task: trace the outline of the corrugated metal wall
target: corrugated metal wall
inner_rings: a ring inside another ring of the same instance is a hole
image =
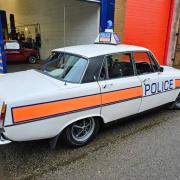
[[[155,55],[160,63],[162,64],[164,63],[165,53],[166,44],[167,38],[169,15],[171,4],[171,0],[154,0],[156,1],[148,0],[143,0],[139,1],[135,0],[126,0],[125,26],[124,29],[124,43],[140,45],[150,49]]]

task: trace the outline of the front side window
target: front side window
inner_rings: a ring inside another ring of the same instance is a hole
[[[74,55],[55,52],[54,52],[52,56],[52,61],[50,58],[48,63],[42,68],[43,73],[55,78],[58,79],[66,81],[75,83],[79,83],[81,80],[84,72],[88,63],[88,60],[82,57]]]
[[[89,63],[87,68],[85,72],[81,83],[88,83],[97,81],[100,73],[102,64],[104,59],[104,56],[97,56],[99,57],[95,57],[89,58]]]
[[[158,69],[157,65],[151,58],[147,52],[134,52],[133,54],[136,68],[137,72],[138,75],[150,73],[156,72]]]
[[[107,56],[107,65],[108,75],[109,79],[125,77],[132,76],[134,75],[134,71],[133,66],[131,59],[131,54],[129,53],[123,53],[119,54],[116,54]]]
[[[106,80],[107,78],[107,64],[105,59],[102,65],[101,72],[100,73],[99,80]]]

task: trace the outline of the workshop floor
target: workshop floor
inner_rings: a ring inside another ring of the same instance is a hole
[[[37,61],[39,62],[35,64],[23,63],[25,62],[21,63],[23,62],[8,63],[7,68],[8,73],[15,72],[16,72],[32,69],[37,69],[41,68],[41,67],[46,61],[39,60],[41,61]]]

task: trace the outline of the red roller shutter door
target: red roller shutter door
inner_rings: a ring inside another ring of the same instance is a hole
[[[148,48],[154,53],[160,64],[164,64],[165,54],[166,50],[166,46],[168,34],[169,20],[171,5],[171,1],[173,0],[140,0],[142,1],[134,0],[127,0],[126,3],[125,25],[124,34],[124,43],[131,44],[139,45]]]

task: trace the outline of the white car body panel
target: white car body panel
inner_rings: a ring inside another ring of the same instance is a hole
[[[106,104],[102,106],[101,114],[103,117],[105,123],[106,121],[106,123],[114,120],[117,119],[132,115],[133,114],[135,114],[139,112],[139,110],[141,103],[141,98],[133,98],[135,99],[123,102],[123,99],[118,102],[114,103],[115,102],[106,105]],[[141,83],[139,79],[135,76],[131,77],[124,78],[108,80],[99,82],[101,89],[101,91],[102,93],[118,91],[129,89],[136,87],[140,87],[141,85]],[[105,87],[106,86],[108,87]]]
[[[146,79],[147,79],[147,81],[142,83],[143,89],[143,97],[141,106],[140,111],[141,112],[145,111],[149,109],[157,107],[167,103],[175,101],[179,93],[179,89],[175,90],[176,88],[175,84],[176,84],[175,80],[179,78],[174,77],[176,76],[175,75],[178,77],[178,75],[180,71],[175,69],[171,67],[164,66],[164,72],[161,72],[144,75],[140,75],[139,77],[141,80],[142,81]],[[149,92],[145,95],[144,85],[147,83],[148,84],[156,83],[158,82],[160,87],[159,88],[160,92],[154,95],[150,92]],[[168,91],[162,93],[162,83],[166,81],[170,81],[171,79],[173,83],[172,88],[174,90],[169,90],[168,88]],[[176,72],[177,74],[174,73]]]
[[[68,125],[80,119],[91,116],[100,116],[100,107],[96,108],[94,108],[90,110],[82,111],[66,115],[43,119],[39,121],[40,120],[35,120],[31,123],[24,123],[12,126],[11,126],[13,123],[10,110],[7,113],[7,117],[5,118],[10,120],[12,121],[6,121],[4,125],[5,125],[4,131],[5,129],[5,131],[4,135],[10,139],[14,141],[21,141],[39,139],[50,138],[55,136],[59,133]],[[36,99],[29,99],[28,104],[27,104],[27,100],[23,100],[16,102],[18,103],[13,103],[13,107],[17,107],[25,105],[33,104],[39,104],[37,103],[56,101],[64,99],[79,98],[77,97],[86,96],[92,94],[100,94],[100,92],[99,86],[97,82],[93,83],[83,84],[85,85],[66,83],[68,84],[63,83],[58,88],[58,84],[55,89],[50,92],[51,93],[47,92],[43,94]],[[100,100],[100,95],[99,96],[99,102]],[[23,137],[22,135],[23,132]]]
[[[141,81],[143,89],[143,96],[141,104],[140,109],[139,111],[141,112],[154,107],[158,106],[158,105],[161,100],[159,98],[159,94],[151,96],[152,95],[150,91],[149,90],[146,94],[145,89],[145,85],[148,84],[152,84],[152,83],[157,81],[158,75],[158,73],[150,73],[152,74],[139,75],[138,77]]]
[[[19,125],[7,127],[5,127],[5,131],[4,135],[13,141],[26,141],[35,140],[52,138],[61,133],[63,129],[72,123],[79,120],[80,119],[85,119],[83,118],[91,117],[100,116],[100,109],[98,108],[90,110],[75,113],[67,115],[51,118],[46,119],[39,121],[35,121],[30,123],[26,123]]]
[[[70,124],[84,118],[97,116],[102,118],[105,123],[138,113],[164,104],[175,101],[180,92],[180,71],[173,68],[164,66],[164,72],[138,76],[129,77],[89,83],[80,84],[76,83],[66,83],[43,74],[34,70],[30,70],[17,73],[6,74],[0,77],[0,83],[2,88],[0,88],[0,111],[4,101],[7,105],[7,109],[4,124],[0,124],[0,128],[4,130],[3,135],[7,138],[13,141],[26,141],[50,138],[54,137],[63,131]],[[69,47],[53,50],[54,51],[70,53],[89,58],[104,55],[121,52],[142,51],[148,52],[148,49],[141,47],[126,45],[97,45],[89,45]],[[140,87],[142,90],[141,98],[137,93],[137,98],[127,99],[111,104],[102,103],[104,94],[119,90],[135,88],[133,87]],[[67,104],[75,106],[73,99],[81,99],[80,104],[77,103],[77,109],[61,112],[47,116],[47,114],[41,117],[31,118],[30,117],[37,113],[36,108],[40,108],[46,106],[43,110],[44,115],[49,111],[48,106],[56,103],[67,102],[63,108],[66,108]],[[173,80],[173,89],[162,93],[154,94],[147,92],[146,96],[143,83],[144,79],[149,79],[146,83],[152,84],[157,82],[161,83],[168,80]],[[31,108],[36,110],[31,112],[33,114],[27,114],[30,119],[21,120],[21,115],[25,113],[27,108]],[[89,100],[90,106],[86,105],[86,100],[82,99],[88,97],[92,97],[93,101]],[[17,111],[22,109],[22,113],[18,114],[14,119],[14,115]],[[176,83],[177,79],[179,84],[176,88]],[[108,85],[107,88],[103,88],[104,85]],[[79,110],[78,107],[82,107]]]

